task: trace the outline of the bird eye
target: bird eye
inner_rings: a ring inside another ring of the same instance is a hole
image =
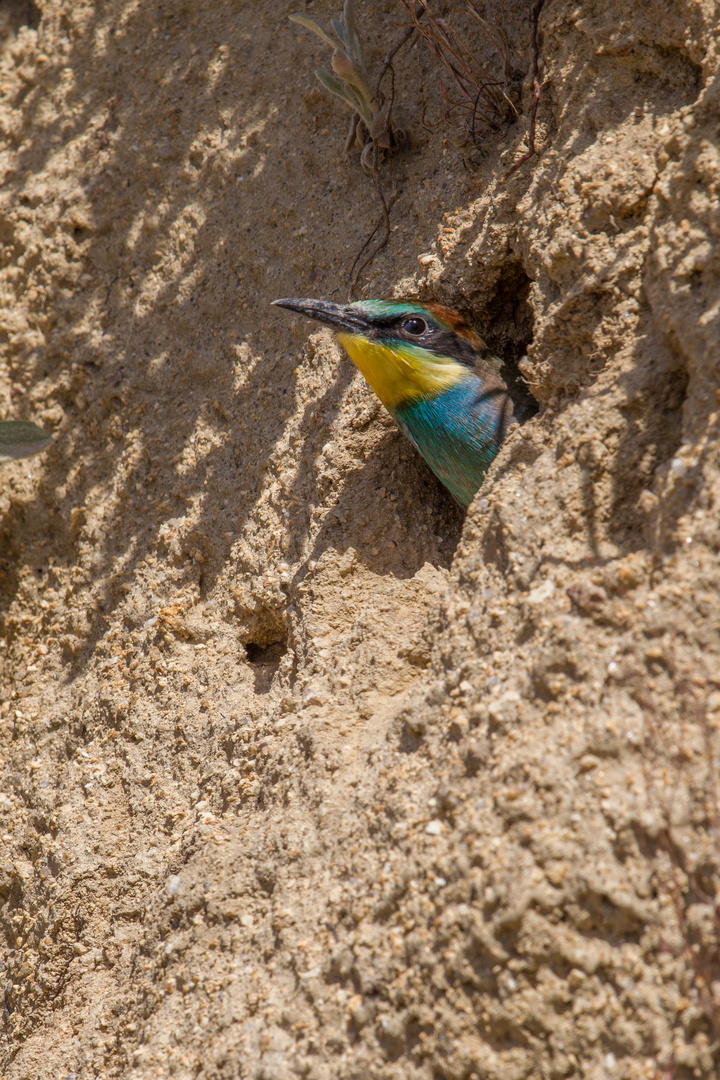
[[[427,324],[424,319],[417,317],[412,317],[404,321],[401,328],[407,333],[414,336],[422,335],[427,329]]]

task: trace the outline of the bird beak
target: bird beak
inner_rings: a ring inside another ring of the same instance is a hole
[[[366,334],[368,329],[368,322],[347,306],[330,302],[311,299],[290,299],[279,299],[273,302],[273,306],[279,306],[298,313],[339,331],[351,334]]]

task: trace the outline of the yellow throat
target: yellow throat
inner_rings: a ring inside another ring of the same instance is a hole
[[[468,376],[468,369],[450,357],[442,357],[428,350],[398,342],[392,347],[354,334],[338,333],[337,338],[375,393],[391,414],[403,403],[420,398],[429,398],[449,389]]]

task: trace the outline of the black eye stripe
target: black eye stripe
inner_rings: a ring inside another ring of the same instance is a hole
[[[410,342],[414,339],[418,347],[452,358],[469,369],[474,370],[478,357],[478,352],[470,341],[446,328],[439,326],[432,320],[423,316],[407,314],[400,317],[396,316],[374,319],[368,329],[368,335],[377,341]],[[409,333],[406,328],[407,322],[417,320],[424,323],[424,329],[419,333]]]

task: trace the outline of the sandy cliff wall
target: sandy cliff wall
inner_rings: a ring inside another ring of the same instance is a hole
[[[398,108],[411,140],[383,174],[394,201],[391,242],[364,278],[363,296],[415,293],[457,306],[504,354],[519,359],[543,410],[507,443],[464,521],[327,335],[267,305],[281,295],[344,299],[348,268],[378,216],[371,183],[341,150],[347,118],[313,81],[321,50],[279,3],[45,0],[4,6],[0,90],[0,400],[2,415],[36,419],[56,434],[50,451],[0,474],[0,764],[3,1074],[14,1079],[97,1076],[349,1080],[714,1077],[720,1065],[720,962],[713,899],[718,887],[717,725],[720,721],[719,645],[720,97],[715,4],[547,0],[540,20],[543,85],[536,157],[516,170],[530,99],[529,4],[488,0],[485,17],[505,27],[524,86],[525,122],[482,137],[482,154],[460,147],[452,123],[426,130],[421,115],[438,118],[438,70],[417,44],[397,57]],[[388,0],[359,6],[372,67],[398,38],[401,6]],[[305,10],[327,22],[335,6],[320,0]]]

